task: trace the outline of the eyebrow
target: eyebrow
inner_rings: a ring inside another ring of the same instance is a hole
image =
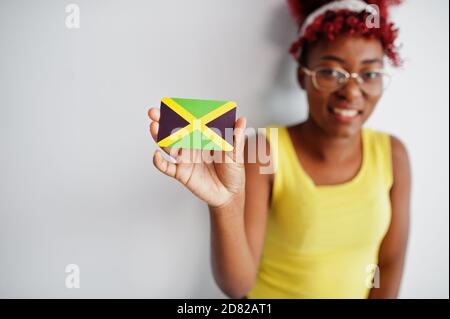
[[[373,58],[375,59],[370,59],[362,61],[362,64],[372,64],[374,63],[383,64],[383,60],[378,58]]]
[[[343,59],[337,56],[331,55],[325,55],[320,58],[320,60],[328,60],[335,61],[342,64],[346,64],[346,61]],[[362,61],[361,64],[371,64],[376,63],[383,64],[383,60],[378,58],[374,58],[372,59],[367,59]]]
[[[320,60],[330,60],[338,62],[342,64],[346,64],[346,61],[343,59],[333,55],[325,55],[320,58]]]

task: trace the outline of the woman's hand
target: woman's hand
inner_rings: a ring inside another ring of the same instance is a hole
[[[163,173],[176,179],[184,185],[194,194],[213,208],[223,207],[232,201],[237,195],[241,195],[245,190],[245,176],[244,157],[245,135],[246,119],[242,117],[236,121],[234,129],[234,150],[230,152],[203,150],[164,148],[162,150],[177,161],[173,163],[164,158],[159,150],[156,150],[153,157],[153,162],[156,168]],[[151,120],[150,127],[150,132],[156,143],[159,126],[160,112],[158,108],[152,108],[147,112]]]

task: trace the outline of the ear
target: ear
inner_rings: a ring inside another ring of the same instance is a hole
[[[297,69],[297,79],[299,84],[302,89],[305,89],[305,75],[300,66]]]

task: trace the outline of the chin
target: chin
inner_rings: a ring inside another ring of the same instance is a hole
[[[358,134],[360,134],[362,127],[358,125],[332,125],[334,126],[330,127],[326,130],[332,136],[342,138],[349,138],[354,136]]]
[[[346,138],[353,137],[361,133],[362,126],[363,122],[363,118],[356,119],[352,122],[341,122],[337,121],[332,117],[327,114],[323,116],[315,117],[311,117],[311,118],[321,130],[331,137]]]

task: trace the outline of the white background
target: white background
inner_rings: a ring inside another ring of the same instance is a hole
[[[0,0],[0,297],[115,297],[160,298],[183,297],[224,297],[213,281],[209,261],[209,219],[206,207],[179,184],[157,172],[150,161],[155,147],[148,133],[147,109],[165,96],[223,99],[233,99],[239,103],[239,113],[248,117],[251,126],[259,127],[271,123],[293,123],[305,118],[305,99],[295,82],[295,65],[286,52],[296,31],[283,0],[170,0],[146,1],[114,0],[76,1],[81,10],[81,29],[71,30],[65,27],[67,1],[34,1]],[[395,71],[394,81],[367,126],[395,134],[406,143],[412,160],[413,182],[411,233],[401,294],[402,298],[449,298],[449,292],[449,77],[449,3],[445,0],[410,0],[392,13],[401,28],[402,53],[406,60],[404,69]],[[65,289],[65,266],[72,263],[79,265],[81,272],[81,289]]]

